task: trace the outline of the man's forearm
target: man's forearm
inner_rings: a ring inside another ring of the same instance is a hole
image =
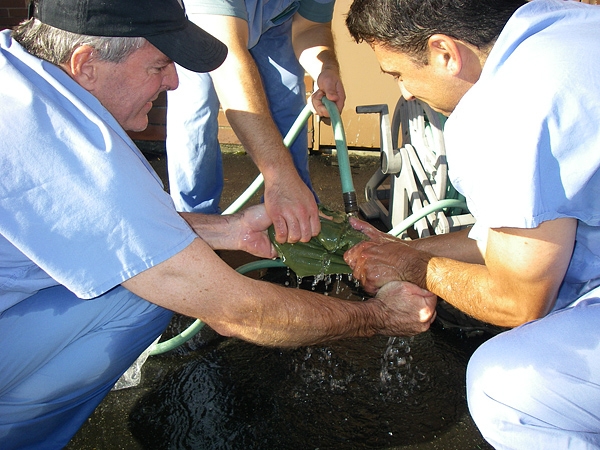
[[[297,175],[290,152],[283,143],[283,138],[275,124],[268,109],[259,114],[250,114],[246,112],[233,109],[226,111],[227,118],[237,136],[247,152],[266,179],[274,176],[291,177]]]
[[[468,263],[440,256],[427,255],[427,257],[412,259],[423,262],[411,264],[410,269],[404,272],[407,281],[411,281],[430,291],[470,316],[482,321],[505,327],[514,327],[543,316],[548,312],[555,298],[556,292],[549,289],[540,288],[539,284],[532,281],[519,279],[518,275],[511,276],[491,269],[484,264]]]
[[[238,299],[236,309],[236,318],[232,320],[231,310],[227,319],[214,322],[210,325],[221,334],[238,338],[261,345],[285,347],[295,347],[303,345],[311,345],[336,339],[359,337],[369,337],[385,330],[385,322],[384,311],[377,302],[359,302],[339,300],[316,295],[312,292],[300,290],[292,290],[271,284],[265,286],[262,282],[260,286],[261,291],[255,293],[256,299],[248,298],[248,307],[245,299]],[[245,295],[250,292],[247,285]]]
[[[432,255],[449,258],[459,261],[476,264],[484,264],[484,259],[478,246],[476,241],[468,237],[469,229],[464,229],[459,231],[418,239],[410,241],[405,241],[409,246]]]
[[[466,314],[479,320],[501,326],[515,326],[521,324],[524,319],[514,316],[518,310],[511,298],[502,298],[493,287],[486,265],[472,264],[466,263],[443,257],[432,257],[427,264],[424,287]]]
[[[222,107],[233,130],[247,152],[266,179],[274,175],[297,176],[290,153],[283,143],[283,138],[272,117],[259,73],[255,63],[249,54],[244,53],[227,62],[228,67],[223,67],[215,71],[213,78]]]
[[[331,69],[339,73],[339,65],[335,51],[334,42],[330,23],[317,23],[311,22],[298,15],[294,18],[293,35],[293,42],[294,50],[299,61],[304,68],[316,82],[322,70]]]
[[[397,259],[398,264],[397,269],[401,280],[415,284],[433,293],[468,315],[477,319],[500,326],[516,326],[532,318],[524,316],[525,308],[519,308],[516,296],[508,295],[504,287],[498,285],[485,265],[468,263],[419,251],[410,251],[404,256]]]
[[[415,333],[413,314],[427,327],[433,315],[428,307],[424,318],[420,318],[421,302],[407,309],[404,299],[371,299],[365,302],[344,300],[317,294],[310,291],[286,288],[246,277],[233,271],[200,240],[196,239],[190,246],[167,260],[127,280],[123,286],[146,300],[182,314],[202,320],[222,335],[233,336],[261,345],[293,347],[320,343],[328,340],[355,337],[367,337],[377,334],[393,336]]]
[[[197,235],[213,249],[229,250],[233,250],[237,248],[237,244],[234,240],[231,232],[225,234],[223,230],[232,229],[231,221],[236,220],[235,216],[214,214],[204,214],[180,212],[179,214],[183,217]]]

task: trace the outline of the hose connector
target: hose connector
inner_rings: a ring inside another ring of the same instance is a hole
[[[343,198],[345,209],[346,214],[357,216],[359,211],[356,193],[357,192],[353,191],[349,192],[343,192]]]

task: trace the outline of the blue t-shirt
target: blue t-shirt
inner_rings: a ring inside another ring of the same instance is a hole
[[[11,38],[8,30],[0,33],[0,174],[0,312],[46,287],[62,284],[81,298],[92,298],[100,295],[135,275],[171,257],[189,245],[196,236],[184,220],[176,213],[170,197],[163,189],[162,182],[125,132],[98,100],[57,67],[30,55]]]
[[[579,3],[556,0],[534,0],[519,9],[507,23],[487,59],[480,78],[461,100],[446,123],[445,136],[450,177],[453,184],[467,199],[468,205],[477,222],[470,236],[484,240],[488,229],[501,227],[534,228],[544,221],[565,217],[578,218],[576,242],[571,262],[554,309],[564,308],[600,284],[600,120],[600,8]]]
[[[231,16],[243,19],[248,22],[249,32],[249,41],[248,48],[254,47],[259,40],[261,35],[273,27],[281,24],[288,20],[297,12],[306,19],[314,22],[325,23],[332,21],[335,0],[189,0],[185,2],[186,10],[193,22],[193,14],[205,14]]]

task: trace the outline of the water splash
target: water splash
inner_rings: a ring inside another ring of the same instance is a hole
[[[303,354],[293,361],[292,367],[294,372],[298,375],[303,382],[303,388],[296,391],[295,396],[300,397],[305,390],[304,387],[307,386],[309,391],[324,391],[334,393],[339,393],[346,390],[357,374],[351,371],[347,371],[345,366],[334,354],[332,348],[326,347],[306,347]]]
[[[426,371],[420,369],[417,365],[413,364],[414,359],[411,353],[411,343],[414,342],[414,337],[406,338],[394,337],[390,337],[386,348],[383,353],[381,360],[380,380],[381,382],[381,391],[384,397],[389,397],[392,391],[400,389],[404,396],[408,397],[420,388],[420,383],[429,382],[429,377]]]

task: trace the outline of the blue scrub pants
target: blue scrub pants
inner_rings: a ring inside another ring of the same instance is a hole
[[[171,312],[141,299],[122,287],[118,287],[93,300],[81,300],[61,285],[43,290],[3,312],[0,316],[0,340],[2,347],[0,359],[0,448],[4,450],[19,449],[61,449],[66,445],[120,377],[146,348],[163,332],[172,316]]]
[[[167,137],[166,141],[169,184],[170,192],[178,211],[210,213],[220,213],[219,205],[223,184],[223,172],[220,146],[218,140],[218,123],[219,101],[209,74],[198,74],[177,66],[180,84],[176,90],[167,92]],[[250,50],[260,73],[272,116],[282,135],[286,135],[305,105],[304,71],[294,54],[291,38],[291,19],[266,31],[255,46]],[[303,181],[312,189],[308,167],[308,151],[307,132],[306,128],[300,132],[290,149],[296,167]],[[190,19],[195,20],[192,13]]]
[[[472,356],[467,369],[467,393],[469,408],[475,422],[485,439],[496,449],[540,450],[559,449],[599,449],[600,443],[600,298],[583,301],[576,306],[557,311],[540,320],[534,321],[496,336],[482,345]]]

